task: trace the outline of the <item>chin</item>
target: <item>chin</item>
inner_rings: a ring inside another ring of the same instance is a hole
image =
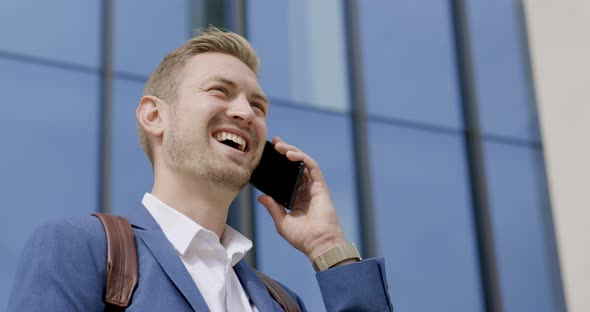
[[[251,175],[251,171],[244,168],[226,168],[218,168],[218,170],[211,172],[207,175],[207,178],[210,182],[233,191],[238,192],[242,190],[249,181]]]

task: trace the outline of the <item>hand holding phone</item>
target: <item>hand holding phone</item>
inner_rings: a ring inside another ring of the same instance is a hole
[[[277,151],[272,143],[267,141],[259,164],[253,172],[249,182],[255,187],[267,195],[271,196],[274,200],[288,209],[291,209],[297,193],[298,188],[305,166],[302,161],[296,162],[291,161],[284,155]]]
[[[292,163],[304,162],[305,166],[300,186],[296,190],[297,197],[292,204],[290,211],[285,211],[284,205],[278,203],[271,195],[259,195],[258,200],[267,210],[272,218],[278,233],[293,246],[305,254],[308,258],[313,259],[336,245],[348,243],[338,221],[337,214],[319,164],[311,157],[302,151],[296,146],[288,144],[278,137],[274,137],[270,147],[279,151],[278,155],[289,154],[288,160]]]

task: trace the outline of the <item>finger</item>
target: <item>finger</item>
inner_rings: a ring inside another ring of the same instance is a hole
[[[308,169],[306,168],[305,167],[303,174],[305,180],[307,181],[311,181],[311,176]]]
[[[289,160],[294,161],[303,161],[308,171],[311,178],[316,181],[319,180],[323,181],[324,179],[323,175],[316,161],[314,160],[306,154],[302,152],[298,151],[289,151],[285,154]]]
[[[287,142],[283,140],[283,139],[278,136],[275,136],[272,140],[273,145],[275,145],[279,143],[282,143],[287,144]]]
[[[257,201],[263,205],[267,210],[271,216],[278,232],[279,230],[279,225],[282,224],[282,220],[286,217],[287,213],[284,207],[280,205],[271,197],[267,195],[262,195],[257,198]]]
[[[305,167],[303,171],[302,177],[301,180],[301,184],[305,183],[309,181],[311,181],[311,176],[307,167]]]
[[[271,142],[274,144],[272,145],[275,145],[280,142],[284,142],[279,136],[275,136],[275,138],[274,136]]]
[[[323,182],[324,178],[317,162],[310,157],[295,146],[288,144],[278,136],[275,136],[271,142],[275,145],[275,149],[281,153],[286,155],[289,160],[294,161],[302,161],[305,163],[306,167],[304,174],[307,178],[311,180],[312,178],[315,180],[321,179]],[[293,155],[290,157],[289,155]]]
[[[275,136],[272,141],[274,145],[276,150],[283,154],[284,154],[288,151],[295,151],[302,152],[299,148],[294,145],[288,144],[279,137]]]
[[[288,144],[281,142],[280,142],[275,145],[275,149],[282,154],[286,154],[286,152],[291,151],[301,152],[301,150],[297,147],[293,145]]]

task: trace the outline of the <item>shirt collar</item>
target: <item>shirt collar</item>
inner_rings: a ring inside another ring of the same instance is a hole
[[[246,254],[252,247],[253,245],[252,241],[247,238],[243,235],[231,227],[226,224],[221,240],[221,244],[225,247],[227,254],[230,259],[230,264],[232,267],[238,263]]]
[[[167,238],[179,253],[184,255],[192,242],[198,235],[200,239],[214,240],[220,242],[225,249],[228,257],[231,261],[231,266],[237,264],[253,246],[252,242],[247,238],[237,231],[226,224],[220,241],[216,234],[204,228],[182,213],[160,201],[157,197],[149,193],[145,193],[143,198],[142,203],[150,213],[159,225]]]

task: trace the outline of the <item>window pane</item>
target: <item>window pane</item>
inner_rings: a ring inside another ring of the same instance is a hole
[[[124,1],[114,1],[114,14],[115,18],[114,25],[114,67],[117,72],[123,72],[148,77],[165,55],[188,39],[191,34],[189,0],[126,0]]]
[[[545,222],[550,222],[548,212],[550,208],[546,192],[542,155],[540,151],[531,147],[489,142],[484,145],[487,163],[486,168],[495,239],[497,262],[505,311],[554,311],[555,289],[560,286],[551,282],[551,270],[557,269],[549,265],[552,256],[547,243],[549,235]]]
[[[143,93],[144,82],[115,79],[114,84],[112,153],[111,207],[114,214],[125,214],[133,209],[137,209],[145,192],[151,192],[153,181],[153,172],[149,162],[140,146],[136,128],[136,115],[135,111]]]
[[[247,22],[248,36],[261,58],[260,80],[269,97],[286,100],[298,105],[310,105],[340,111],[349,110],[346,59],[342,1],[330,0],[317,1],[313,0],[291,1],[253,0],[247,2]]]
[[[472,53],[479,104],[482,130],[484,134],[508,137],[527,140],[539,140],[539,132],[531,82],[527,72],[528,66],[527,45],[519,9],[520,1],[489,1],[469,0],[468,5],[469,24],[471,35]]]
[[[100,34],[102,5],[100,0],[79,1],[75,0],[54,0],[50,1],[36,0],[2,0],[0,6],[0,51],[44,58],[98,68],[100,63]]]
[[[349,119],[339,115],[313,112],[290,108],[286,108],[274,105],[271,109],[268,127],[270,136],[278,135],[290,144],[296,145],[306,152],[318,162],[327,181],[339,218],[342,227],[348,240],[358,245],[360,241],[358,232],[355,182],[352,149],[349,136],[351,132]],[[298,293],[303,299],[309,311],[324,311],[323,301],[315,277],[315,272],[308,259],[303,254],[292,247],[277,234],[272,220],[264,207],[260,205],[255,206],[256,219],[256,245],[258,264],[259,269],[277,279]]]
[[[0,118],[0,139],[3,147],[0,156],[0,189],[5,190],[2,195],[4,217],[0,219],[0,249],[2,253],[2,265],[0,269],[0,306],[5,307],[22,247],[35,228],[45,222],[74,215],[85,215],[97,209],[98,135],[98,91],[99,81],[96,75],[63,70],[58,68],[38,66],[0,59],[0,90],[4,101]]]
[[[398,1],[368,0],[358,2],[359,8],[365,85],[368,113],[374,116],[386,117],[459,129],[463,127],[460,110],[460,98],[456,67],[453,29],[448,1],[420,1],[406,0]]]
[[[422,130],[411,129],[375,122],[369,125],[372,181],[375,203],[375,218],[378,253],[386,258],[390,291],[397,309],[401,311],[484,311],[476,245],[463,139],[460,135],[443,134]]]

